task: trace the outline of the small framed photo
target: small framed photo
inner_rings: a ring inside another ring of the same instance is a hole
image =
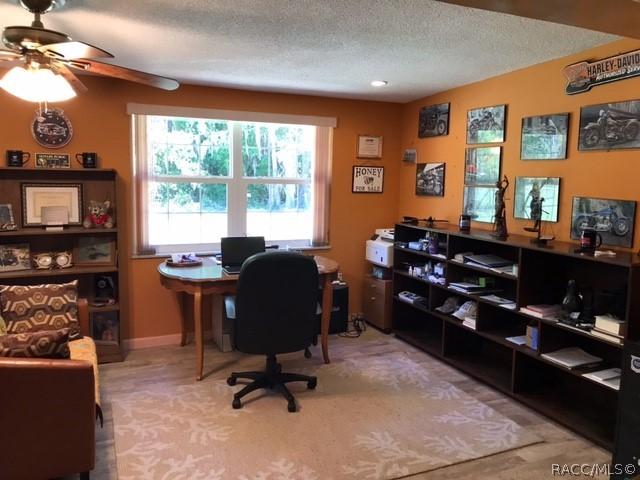
[[[14,244],[0,245],[0,272],[14,271],[27,270],[31,270],[31,261],[29,244],[25,243],[18,244]]]
[[[476,144],[501,143],[505,141],[505,127],[506,105],[499,105],[495,106],[485,107],[469,110],[467,114],[467,144]]]
[[[69,213],[69,225],[82,225],[82,184],[76,183],[53,184],[47,183],[22,183],[22,211],[23,209],[22,222],[24,227],[42,226],[42,207],[66,207]]]
[[[416,195],[423,196],[444,196],[445,167],[445,163],[422,163],[416,165]]]
[[[119,344],[119,331],[120,325],[117,311],[106,311],[102,312],[98,311],[90,312],[90,318],[91,336],[97,344]]]
[[[116,253],[116,245],[114,240],[106,236],[89,236],[78,238],[73,255],[77,266],[115,265]]]
[[[36,168],[63,168],[68,169],[71,167],[69,154],[61,154],[39,153],[35,153],[35,164]]]
[[[419,110],[419,117],[418,138],[424,138],[448,135],[449,121],[449,117],[450,103],[445,103],[423,107]]]
[[[403,162],[412,163],[416,163],[417,159],[417,153],[416,149],[405,149],[403,156]]]
[[[522,118],[521,147],[521,160],[545,160],[566,159],[567,155],[567,138],[569,118],[569,113],[563,113],[561,114],[554,114],[528,117]]]
[[[537,221],[550,222],[557,222],[558,218],[560,179],[559,177],[516,177],[514,205],[514,218]]]
[[[352,193],[383,193],[384,167],[364,166],[353,166],[352,185]]]
[[[357,158],[369,158],[378,159],[382,158],[382,136],[370,135],[358,135],[357,152]]]
[[[12,205],[10,204],[0,204],[0,231],[15,230],[16,228],[13,212]]]
[[[472,186],[465,186],[463,196],[463,213],[470,216],[472,220],[479,222],[491,223],[494,219],[495,213],[495,198],[497,191],[497,187],[480,186],[482,187]]]
[[[636,202],[631,200],[620,200],[580,197],[573,197],[571,232],[571,239],[579,239],[584,228],[594,228],[601,236],[603,244],[631,248],[633,244],[634,228],[636,208]]]
[[[465,167],[464,184],[469,186],[478,185],[489,185],[494,186],[500,178],[501,164],[501,153],[502,147],[474,147],[472,148],[467,148],[465,152]]]

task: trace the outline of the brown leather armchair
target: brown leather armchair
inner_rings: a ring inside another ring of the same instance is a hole
[[[0,479],[29,480],[49,479],[79,472],[82,478],[89,478],[89,471],[95,467],[95,442],[96,406],[94,372],[92,365],[85,361],[57,359],[0,358],[0,443],[2,450],[2,460],[0,464]],[[88,304],[81,298],[78,302],[78,316],[82,333],[89,336]]]

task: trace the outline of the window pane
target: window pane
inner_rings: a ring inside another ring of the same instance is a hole
[[[188,176],[229,176],[229,147],[230,141],[229,124],[224,121],[167,117],[150,117],[147,130],[151,166],[151,170],[155,175]]]
[[[242,137],[243,173],[245,177],[295,178],[304,179],[310,179],[312,174],[312,168],[315,152],[315,127],[311,126],[267,124],[261,123],[241,123]]]
[[[220,238],[227,235],[227,184],[175,183],[163,183],[155,182],[150,185],[149,239],[151,245],[210,244],[220,242]]]
[[[268,240],[285,240],[310,239],[312,234],[313,222],[311,207],[311,189],[309,184],[249,184],[247,192],[247,234],[251,236],[263,236]]]

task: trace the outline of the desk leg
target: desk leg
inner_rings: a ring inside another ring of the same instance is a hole
[[[328,337],[331,314],[333,306],[333,290],[331,282],[331,275],[326,274],[324,275],[322,304],[321,327],[321,342],[323,357],[326,364],[330,363],[328,348]]]
[[[176,293],[179,306],[181,318],[181,341],[180,345],[185,346],[187,342],[187,326],[186,317],[187,313],[186,310],[187,307],[186,302],[186,293],[180,292]]]
[[[203,358],[204,354],[203,349],[203,337],[202,314],[202,291],[199,286],[194,293],[194,302],[193,306],[194,314],[195,338],[197,362],[196,380],[200,381],[203,377]]]

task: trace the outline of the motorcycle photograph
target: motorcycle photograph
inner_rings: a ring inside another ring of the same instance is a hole
[[[631,229],[632,223],[631,219],[617,212],[617,207],[610,206],[591,213],[580,214],[573,222],[574,237],[579,238],[582,231],[587,228],[593,228],[598,232],[606,234],[609,233],[619,237],[623,237],[627,235]]]
[[[594,148],[604,142],[611,145],[629,142],[637,140],[640,133],[640,123],[639,116],[622,110],[618,110],[609,108],[600,110],[598,119],[587,124],[583,129],[581,133],[581,142],[585,149]]]

